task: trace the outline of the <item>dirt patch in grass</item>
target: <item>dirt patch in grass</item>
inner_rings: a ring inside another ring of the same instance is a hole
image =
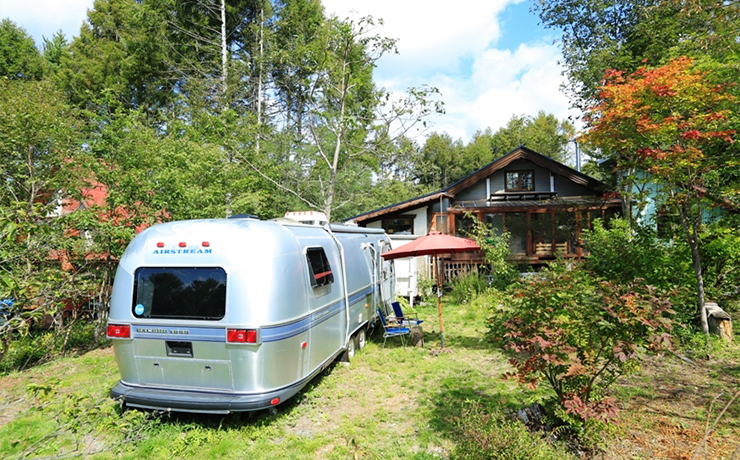
[[[651,358],[645,362],[640,373],[619,381],[615,389],[620,394],[622,410],[617,420],[618,436],[609,443],[608,451],[602,458],[614,459],[650,458],[655,459],[690,459],[698,452],[697,458],[706,459],[730,458],[735,450],[740,448],[740,401],[736,400],[727,410],[701,449],[697,451],[708,429],[714,422],[740,386],[740,380],[721,369],[729,364],[715,361],[696,361],[694,365],[669,354]]]

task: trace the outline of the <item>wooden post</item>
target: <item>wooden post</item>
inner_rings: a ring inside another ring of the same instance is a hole
[[[440,266],[440,260],[438,255],[436,259],[437,264],[436,277],[438,308],[439,321],[440,333],[440,338],[441,348],[444,348],[444,343],[443,320],[443,316],[441,298],[442,293],[441,288],[439,276]]]

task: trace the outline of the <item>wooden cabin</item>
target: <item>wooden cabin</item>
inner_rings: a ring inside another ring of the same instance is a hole
[[[362,227],[382,228],[390,235],[423,235],[432,229],[459,236],[467,236],[472,226],[472,219],[481,220],[501,232],[507,231],[511,234],[510,245],[512,261],[528,266],[541,265],[559,253],[569,259],[583,256],[580,236],[583,229],[590,227],[595,218],[608,220],[621,212],[621,201],[604,194],[607,186],[599,181],[526,147],[520,146],[457,182],[442,190],[355,216],[349,220]],[[470,265],[482,263],[482,253],[450,255],[445,261],[447,275]]]

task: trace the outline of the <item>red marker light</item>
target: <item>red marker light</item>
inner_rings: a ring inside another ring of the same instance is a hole
[[[301,343],[301,348],[305,349],[306,347],[307,349],[307,341],[306,343],[305,341]]]
[[[276,398],[278,397],[274,398],[270,401],[271,406],[272,405],[276,405],[280,402],[280,398]]]
[[[165,246],[163,242],[159,242],[155,245],[159,248],[163,248]]]
[[[257,343],[257,329],[227,329],[227,343]]]
[[[187,247],[187,243],[185,242],[180,242],[179,245],[179,247]]]
[[[130,338],[131,333],[130,329],[130,325],[107,324],[107,338]]]
[[[249,329],[251,330],[246,330],[246,342],[249,343],[256,343],[257,341],[257,331],[253,329]]]
[[[210,247],[210,243],[207,241],[203,241],[202,244],[203,247]]]

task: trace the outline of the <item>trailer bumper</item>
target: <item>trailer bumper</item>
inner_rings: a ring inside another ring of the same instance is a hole
[[[255,394],[218,393],[201,391],[166,389],[135,386],[119,381],[117,385],[111,389],[110,394],[112,398],[121,400],[129,407],[158,410],[181,412],[221,414],[260,410],[272,407],[287,400],[298,392],[304,386],[305,382],[276,390]],[[273,401],[278,397],[278,402]]]

